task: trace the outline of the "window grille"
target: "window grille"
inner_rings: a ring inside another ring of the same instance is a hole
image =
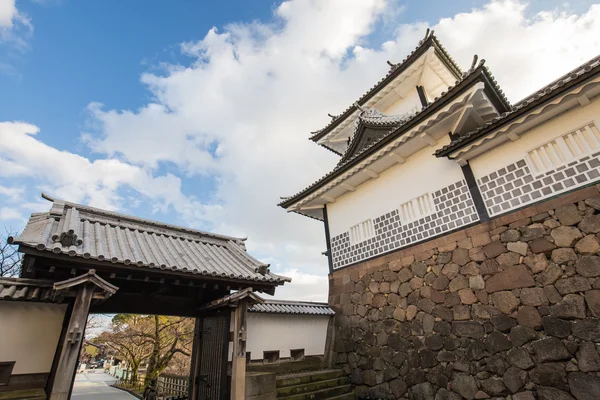
[[[374,237],[375,233],[373,223],[371,219],[369,219],[351,227],[349,231],[351,245],[353,245],[367,240]]]
[[[406,224],[424,217],[428,215],[433,214],[436,210],[430,194],[427,193],[416,198],[404,203],[400,205],[399,210],[402,223]]]
[[[547,171],[555,169],[560,166],[573,160],[581,158],[600,149],[600,132],[593,122],[549,142],[532,150],[527,153],[527,159],[533,173],[538,175]]]

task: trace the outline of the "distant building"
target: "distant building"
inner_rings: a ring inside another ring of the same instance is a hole
[[[278,300],[267,300],[262,304],[255,304],[248,309],[248,335],[246,353],[248,361],[253,362],[259,361],[264,363],[284,361],[298,361],[310,356],[324,356],[325,350],[328,324],[335,312],[325,303],[302,302]]]

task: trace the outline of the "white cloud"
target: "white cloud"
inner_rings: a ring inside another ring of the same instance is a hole
[[[37,128],[26,124],[2,125],[17,138],[10,144],[0,138],[0,171],[6,176],[35,176],[72,201],[87,200],[99,206],[118,207],[124,203],[117,190],[124,186],[140,192],[159,207],[173,206],[186,225],[210,224],[214,231],[249,237],[248,250],[271,263],[273,271],[291,274],[297,281],[278,291],[278,296],[325,299],[327,293],[325,246],[322,224],[277,208],[278,196],[292,194],[332,169],[337,157],[308,141],[309,132],[327,124],[327,113],[340,113],[386,73],[386,59],[398,63],[423,38],[427,23],[401,24],[381,47],[370,47],[366,37],[385,22],[388,31],[391,12],[398,8],[397,1],[369,0],[295,0],[282,3],[275,11],[273,21],[231,24],[220,30],[211,29],[202,40],[181,44],[181,51],[192,58],[189,65],[166,65],[160,74],[146,73],[140,79],[153,95],[153,101],[135,110],[115,110],[94,102],[88,107],[90,128],[83,138],[90,148],[102,156],[96,161],[48,147],[34,138]],[[583,14],[551,10],[528,17],[524,3],[513,1],[494,1],[483,7],[442,20],[432,26],[446,47],[464,68],[469,67],[474,52],[484,58],[513,102],[600,52],[600,6],[596,5]],[[172,174],[155,176],[164,164],[186,177],[205,175],[216,177],[216,190],[203,202],[182,195],[181,180]]]
[[[0,209],[0,221],[11,221],[18,220],[19,222],[23,222],[24,217],[23,215],[18,209],[10,207],[3,207],[1,208]]]
[[[27,40],[33,30],[33,26],[29,17],[28,17],[17,9],[16,2],[15,0],[0,0],[0,43],[4,42],[11,44],[17,49],[22,51],[28,48],[28,44]],[[12,69],[12,67],[5,63],[0,63],[0,67],[4,67],[4,69]]]
[[[0,28],[11,28],[13,24],[13,19],[18,16],[18,12],[16,7],[15,0],[0,0]]]
[[[76,202],[85,202],[98,207],[109,209],[122,208],[126,206],[117,191],[124,188],[132,189],[161,208],[172,207],[197,208],[199,213],[203,207],[192,198],[186,197],[181,193],[181,179],[171,174],[156,176],[146,169],[115,159],[107,158],[91,160],[73,153],[56,149],[37,140],[35,136],[40,130],[37,126],[21,122],[0,122],[0,177],[12,179],[16,181],[23,178],[31,178],[40,183],[36,189],[58,195],[65,199]],[[19,197],[22,193],[21,189],[0,187],[0,194]],[[38,203],[26,203],[21,205],[22,209],[34,210],[38,209]]]
[[[20,187],[21,188],[13,187],[8,187],[0,185],[0,195],[3,196],[7,197],[11,202],[15,202],[21,199],[24,193],[24,188]]]

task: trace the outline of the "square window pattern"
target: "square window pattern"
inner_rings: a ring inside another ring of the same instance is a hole
[[[475,222],[479,220],[471,195],[465,181],[461,180],[453,184],[419,198],[423,199],[427,195],[427,199],[417,203],[425,213],[421,214],[416,220],[405,219],[400,208],[391,211],[372,220],[373,236],[356,244],[351,239],[349,231],[331,238],[331,245],[333,268],[335,269],[361,261],[394,250],[411,245],[430,238]]]
[[[540,149],[537,160],[547,160],[546,164],[543,164],[543,173],[532,173],[530,165],[525,159],[513,163],[477,180],[483,200],[490,216],[496,216],[544,199],[598,180],[600,176],[600,151],[570,162],[567,166],[563,165],[555,168],[547,169],[551,164],[548,160],[552,158],[548,155],[553,150],[547,146],[544,154]],[[567,138],[567,145],[561,145],[565,152],[569,149],[574,149],[574,144],[579,143],[582,149],[585,143],[580,141],[576,135],[569,134]],[[492,184],[499,185],[506,190],[500,199],[497,191],[489,189]],[[508,179],[507,174],[501,171],[508,171],[510,167],[519,178]],[[503,182],[499,183],[502,176],[504,177]],[[571,151],[575,155],[575,150]],[[559,153],[554,151],[554,155]],[[586,131],[586,135],[590,132]],[[538,167],[542,170],[542,166]]]

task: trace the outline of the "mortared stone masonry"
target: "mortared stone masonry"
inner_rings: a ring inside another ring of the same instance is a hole
[[[585,188],[403,250],[335,271],[330,276],[329,304],[336,310],[332,360],[350,376],[359,398],[430,400],[478,399],[545,400],[600,400],[600,200],[599,185]]]

